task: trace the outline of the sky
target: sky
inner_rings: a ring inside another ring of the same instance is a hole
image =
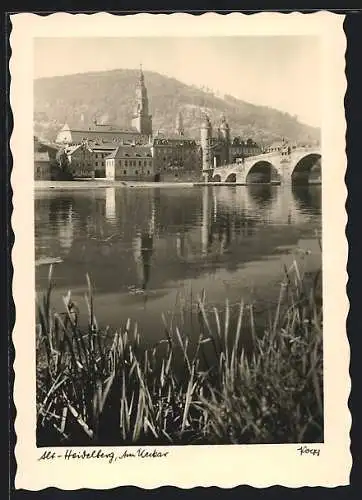
[[[191,37],[85,38],[37,38],[34,43],[34,78],[125,68],[129,69],[138,68],[141,63],[144,71],[153,71],[177,79],[186,84],[206,87],[221,94],[228,94],[253,104],[269,106],[294,115],[302,122],[314,126],[321,126],[321,50],[319,38],[310,36],[263,36],[225,37]]]

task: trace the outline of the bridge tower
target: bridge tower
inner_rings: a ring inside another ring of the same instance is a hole
[[[228,124],[224,115],[223,115],[221,119],[221,124],[220,129],[221,137],[223,141],[223,152],[224,152],[223,156],[224,164],[228,164],[231,163],[230,160],[230,129]]]
[[[205,181],[209,180],[209,178],[212,174],[213,169],[212,148],[211,141],[212,143],[212,126],[208,115],[206,115],[201,125],[200,132],[200,141],[202,153],[202,170]]]
[[[179,111],[176,118],[176,134],[180,136],[182,136],[184,135],[184,131],[183,118],[181,111]]]

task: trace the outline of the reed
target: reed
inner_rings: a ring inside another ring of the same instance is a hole
[[[137,324],[128,319],[117,331],[99,328],[95,317],[91,281],[87,275],[88,289],[85,299],[88,309],[88,329],[81,328],[78,321],[79,312],[69,293],[64,299],[65,312],[57,313],[51,308],[52,270],[50,266],[48,287],[37,305],[38,326],[37,333],[37,438],[39,446],[102,444],[207,444],[252,443],[316,442],[323,441],[323,389],[322,310],[319,272],[312,279],[301,273],[295,261],[292,267],[286,270],[274,316],[260,329],[257,324],[253,307],[240,301],[236,316],[227,299],[223,309],[208,310],[205,292],[196,298],[197,320],[193,321],[191,335],[186,331],[183,319],[178,326],[174,314],[168,322],[163,314],[164,340],[145,350]]]

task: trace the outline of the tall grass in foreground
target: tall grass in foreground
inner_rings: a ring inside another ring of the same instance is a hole
[[[102,444],[197,444],[313,442],[323,441],[322,314],[319,273],[312,278],[301,275],[296,262],[286,272],[274,314],[260,335],[256,328],[253,307],[240,302],[237,320],[231,321],[231,309],[227,300],[223,311],[206,312],[206,297],[197,298],[198,333],[193,338],[163,317],[164,339],[152,348],[143,349],[137,324],[127,320],[122,328],[114,332],[99,329],[94,315],[92,286],[88,277],[88,291],[85,298],[88,309],[88,329],[81,329],[78,324],[78,312],[69,295],[64,298],[65,313],[53,312],[51,307],[52,271],[50,266],[48,288],[37,308],[39,322],[37,336],[37,437],[39,446]],[[248,331],[249,349],[244,339]]]

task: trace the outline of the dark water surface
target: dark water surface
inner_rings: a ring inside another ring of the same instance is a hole
[[[124,324],[128,317],[137,321],[146,344],[163,337],[161,312],[169,319],[174,312],[177,321],[189,329],[191,320],[191,304],[204,289],[206,293],[208,308],[217,307],[221,310],[227,297],[232,307],[243,299],[261,310],[267,310],[277,300],[284,264],[290,265],[295,257],[301,267],[313,271],[321,268],[321,253],[318,239],[321,228],[321,186],[300,187],[256,185],[176,188],[109,187],[86,190],[36,190],[35,197],[36,288],[39,293],[46,287],[48,269],[44,259],[59,257],[62,261],[54,265],[54,306],[63,311],[61,297],[71,290],[74,298],[86,318],[84,295],[87,289],[85,273],[89,273],[95,292],[95,311],[99,325],[115,327]]]

